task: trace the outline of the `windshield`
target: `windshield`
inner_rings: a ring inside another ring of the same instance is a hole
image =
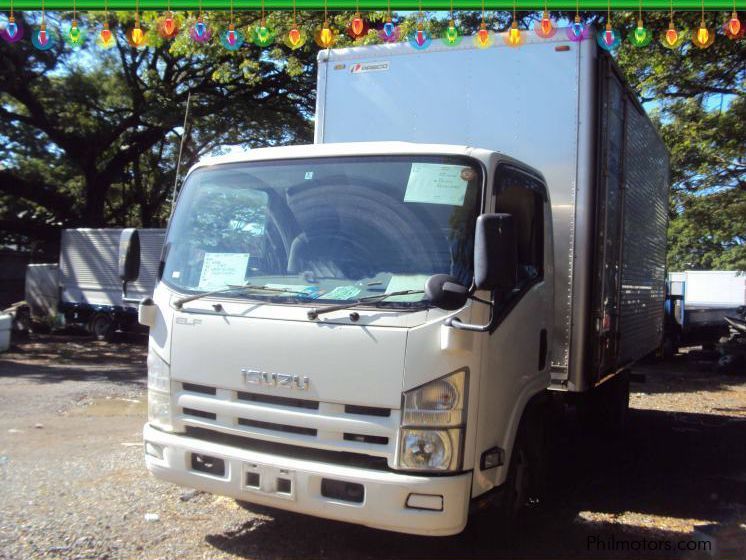
[[[467,287],[472,281],[474,228],[479,209],[482,177],[479,165],[465,158],[449,157],[367,157],[322,158],[222,165],[195,170],[185,183],[168,234],[163,281],[179,291],[195,293],[213,291],[248,284],[271,290],[237,290],[229,296],[296,302],[313,300],[319,303],[354,301],[370,296],[408,290],[422,290],[426,279],[437,272],[451,274]],[[422,303],[424,295],[420,293],[390,297],[382,305]]]

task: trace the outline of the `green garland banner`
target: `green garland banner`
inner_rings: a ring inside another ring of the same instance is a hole
[[[423,0],[421,4],[416,0],[391,0],[390,5],[392,11],[416,10],[421,9],[428,11],[448,11],[452,5],[454,10],[481,10],[483,5],[482,0],[437,0]],[[385,10],[387,6],[386,0],[329,0],[326,4],[329,10],[354,10],[359,7],[360,11]],[[169,6],[173,10],[197,10],[199,4],[197,0],[139,0],[139,10],[166,10]],[[519,10],[541,11],[544,7],[544,0],[516,0],[515,4],[510,0],[485,0],[484,7],[488,10],[512,10],[514,6]],[[733,11],[733,0],[704,0],[704,9],[708,11]],[[702,7],[702,0],[673,0],[674,11],[700,11]],[[643,11],[656,10],[669,10],[672,6],[670,0],[643,0],[642,5]],[[609,4],[606,0],[579,0],[579,9],[606,11]],[[265,10],[293,10],[293,0],[265,0],[264,5]],[[295,5],[298,10],[323,10],[325,5],[324,0],[296,0]],[[637,10],[641,6],[639,0],[615,0],[611,2],[611,10]],[[41,10],[41,0],[13,0],[13,10]],[[48,10],[72,10],[73,0],[44,0],[44,7]],[[81,10],[104,10],[104,0],[76,0],[76,9]],[[202,5],[203,10],[230,10],[230,0],[203,0]],[[262,0],[234,0],[234,10],[261,10]],[[576,6],[575,0],[547,0],[549,10],[575,10]],[[107,7],[111,10],[135,10],[135,0],[110,0]],[[11,8],[9,0],[3,0],[0,4],[0,10],[7,11]],[[737,9],[746,10],[746,1],[737,0],[736,5]]]

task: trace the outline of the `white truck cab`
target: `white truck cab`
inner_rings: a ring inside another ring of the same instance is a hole
[[[548,350],[552,312],[552,243],[549,199],[540,173],[495,152],[464,147],[385,142],[316,145],[262,149],[197,165],[188,175],[167,235],[163,273],[149,308],[149,420],[144,433],[147,466],[156,476],[183,485],[275,507],[391,530],[434,535],[458,533],[465,527],[471,495],[480,495],[505,481],[509,449],[526,403],[549,386]],[[501,350],[520,347],[520,353]]]
[[[420,53],[404,45],[382,45],[320,52],[315,145],[256,149],[199,163],[187,175],[169,224],[154,296],[139,302],[140,321],[150,327],[148,366],[149,419],[144,429],[146,465],[159,478],[244,501],[388,530],[425,535],[451,535],[464,529],[473,499],[497,496],[504,512],[516,511],[528,498],[541,471],[542,428],[550,399],[571,402],[622,425],[628,401],[628,364],[658,347],[662,335],[669,157],[655,129],[606,56],[590,41],[571,43],[559,35],[551,40],[530,39],[519,49],[434,46]],[[120,244],[120,274],[125,286],[138,276],[138,235],[127,229]]]

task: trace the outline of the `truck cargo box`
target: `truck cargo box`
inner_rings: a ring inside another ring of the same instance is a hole
[[[96,306],[122,306],[122,286],[118,274],[118,261],[119,241],[122,230],[117,228],[104,229],[66,229],[62,233],[60,260],[60,277],[61,299],[62,303],[85,304]],[[140,298],[152,295],[155,286],[165,230],[159,229],[139,229],[142,253],[139,279],[128,287],[130,297]]]
[[[657,348],[662,337],[665,290],[665,262],[669,180],[668,152],[634,94],[625,86],[611,58],[592,41],[571,42],[559,36],[546,41],[531,37],[518,50],[501,46],[478,50],[465,41],[455,48],[435,43],[426,51],[415,51],[405,43],[320,51],[315,142],[386,141],[456,144],[501,151],[542,171],[549,187],[553,214],[555,269],[555,318],[552,354],[552,388],[583,392],[608,375]],[[466,92],[454,98],[453,91]]]

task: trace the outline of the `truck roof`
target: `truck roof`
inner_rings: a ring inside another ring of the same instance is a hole
[[[203,158],[190,169],[188,174],[198,168],[229,163],[236,163],[282,159],[295,159],[317,157],[386,155],[420,155],[431,154],[465,156],[485,160],[493,156],[497,156],[503,161],[509,161],[534,172],[538,176],[542,176],[539,172],[527,166],[523,163],[497,151],[461,145],[437,144],[431,144],[395,141],[377,141],[375,142],[353,142],[297,145],[277,147],[260,148],[243,151],[236,151],[225,155]]]

